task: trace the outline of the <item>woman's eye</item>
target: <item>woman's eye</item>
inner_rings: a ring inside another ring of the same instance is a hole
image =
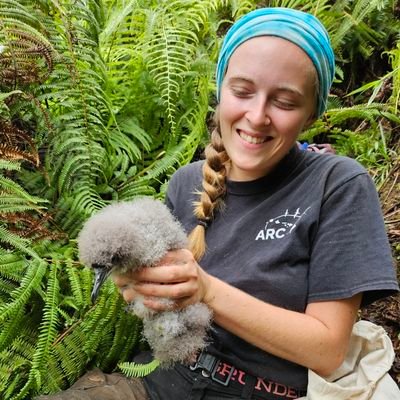
[[[251,93],[249,90],[248,90],[240,88],[231,88],[231,90],[234,96],[241,97],[247,97],[252,94]]]
[[[294,103],[280,100],[275,100],[275,103],[277,107],[287,110],[291,110],[291,109],[295,108],[295,104]]]

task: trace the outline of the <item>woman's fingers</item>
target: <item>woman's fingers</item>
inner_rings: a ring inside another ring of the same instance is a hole
[[[168,298],[174,301],[174,308],[181,308],[191,304],[202,300],[207,286],[205,282],[205,274],[195,260],[191,252],[185,249],[181,249],[168,252],[164,258],[154,267],[147,267],[134,271],[129,271],[123,274],[117,275],[113,275],[113,280],[120,289],[125,300],[129,302],[133,301],[138,294],[145,298],[145,305],[156,310],[165,310],[165,304],[157,300],[157,298]]]
[[[192,281],[185,281],[183,282],[167,284],[162,284],[151,282],[137,283],[132,285],[134,289],[142,295],[146,297],[163,297],[170,298],[174,300],[179,300],[179,299],[192,296],[197,289],[197,285]]]

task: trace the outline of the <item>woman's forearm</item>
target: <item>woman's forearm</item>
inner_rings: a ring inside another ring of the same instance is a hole
[[[207,294],[204,300],[214,312],[214,319],[217,324],[250,343],[272,354],[304,366],[313,370],[320,375],[328,375],[340,365],[347,350],[348,341],[361,299],[361,295],[345,300],[315,303],[308,306],[305,314],[288,310],[271,305],[251,296],[240,290],[229,285],[214,277],[209,276]]]
[[[347,351],[348,342],[361,300],[361,294],[348,299],[313,303],[309,304],[304,313],[296,312],[268,304],[208,274],[194,261],[191,253],[184,249],[169,252],[162,265],[155,268],[145,268],[134,273],[113,277],[117,285],[123,289],[123,296],[127,302],[133,301],[137,293],[145,298],[144,305],[157,311],[165,310],[165,304],[157,300],[158,297],[173,299],[177,308],[182,308],[199,301],[203,301],[213,310],[214,320],[218,325],[265,351],[313,370],[320,375],[328,375],[340,365]]]

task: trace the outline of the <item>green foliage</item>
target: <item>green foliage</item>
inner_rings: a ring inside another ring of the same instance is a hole
[[[73,382],[84,372],[88,365],[97,365],[106,371],[114,368],[118,362],[128,359],[140,338],[140,324],[138,320],[122,310],[123,302],[118,292],[110,282],[105,285],[103,294],[95,307],[90,304],[90,294],[92,283],[92,273],[70,258],[63,261],[66,255],[71,256],[72,246],[62,247],[48,250],[46,259],[32,260],[6,252],[0,253],[0,287],[2,291],[0,307],[0,323],[2,327],[0,338],[0,369],[2,376],[0,383],[0,391],[4,400],[30,398],[33,394],[57,391]],[[44,249],[37,249],[40,254]]]
[[[19,171],[20,167],[18,163],[0,159],[0,214],[3,220],[0,220],[0,249],[11,246],[31,255],[33,257],[37,257],[35,252],[31,248],[31,243],[28,239],[22,238],[16,234],[12,233],[7,227],[6,220],[6,216],[18,212],[24,212],[30,210],[37,210],[40,203],[43,203],[43,200],[31,195],[22,188],[17,182],[6,176],[6,171]]]
[[[129,377],[143,377],[149,374],[158,368],[159,364],[158,360],[154,360],[147,364],[137,364],[132,362],[128,363],[123,363],[119,364],[119,367],[124,374]]]
[[[328,109],[322,121],[318,121],[309,129],[301,135],[301,139],[310,142],[319,137],[328,137],[330,142],[334,144],[335,149],[338,154],[346,155],[356,159],[368,169],[375,179],[376,184],[381,183],[386,177],[389,171],[398,158],[395,150],[392,150],[388,145],[393,134],[392,123],[397,125],[400,121],[398,117],[394,114],[393,109],[389,103],[367,103],[345,107],[339,103],[334,107]]]
[[[109,372],[119,367],[128,376],[143,376],[158,367],[156,362],[140,366],[129,362],[141,339],[141,324],[135,317],[125,312],[123,300],[111,282],[105,283],[96,306],[90,303],[92,272],[78,263],[75,238],[87,217],[112,201],[125,200],[144,194],[163,198],[170,175],[179,167],[198,157],[207,139],[207,124],[214,105],[214,72],[221,36],[235,19],[258,6],[287,6],[314,13],[324,22],[331,35],[337,58],[336,80],[327,113],[301,136],[306,141],[331,141],[339,153],[355,157],[370,169],[379,184],[398,157],[392,144],[398,136],[400,84],[399,22],[395,15],[395,2],[388,0],[321,0],[313,2],[302,0],[261,1],[241,0],[36,0],[0,0],[0,350],[0,398],[7,400],[27,400],[40,393],[52,393],[71,385],[85,371],[95,366]]]

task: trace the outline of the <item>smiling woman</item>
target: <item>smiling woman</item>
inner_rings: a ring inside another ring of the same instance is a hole
[[[271,171],[293,146],[300,132],[315,120],[316,95],[315,85],[316,73],[311,60],[302,49],[287,40],[270,37],[256,37],[245,42],[232,54],[221,88],[221,102],[219,108],[220,131],[225,148],[230,158],[229,178],[238,181],[247,181],[259,178]]]
[[[179,309],[202,300],[213,312],[213,325],[209,332],[208,344],[191,365],[178,364],[169,370],[159,369],[142,379],[147,395],[151,400],[294,399],[307,395],[309,370],[321,377],[337,372],[349,351],[350,339],[359,308],[398,290],[390,249],[375,187],[366,170],[353,160],[335,155],[301,151],[295,143],[299,133],[323,113],[334,73],[334,58],[327,31],[313,15],[285,8],[262,8],[249,13],[234,24],[228,32],[221,48],[216,77],[218,105],[211,140],[205,151],[206,159],[180,168],[170,180],[166,203],[189,235],[190,249],[173,250],[156,266],[112,277],[129,303],[141,296],[146,306],[157,311],[167,309],[160,298],[172,298],[174,308]],[[144,399],[143,392],[135,391],[129,399]],[[145,361],[148,354],[140,353],[135,361]],[[89,388],[82,399],[92,399]],[[396,391],[390,398],[399,399],[400,393]]]

